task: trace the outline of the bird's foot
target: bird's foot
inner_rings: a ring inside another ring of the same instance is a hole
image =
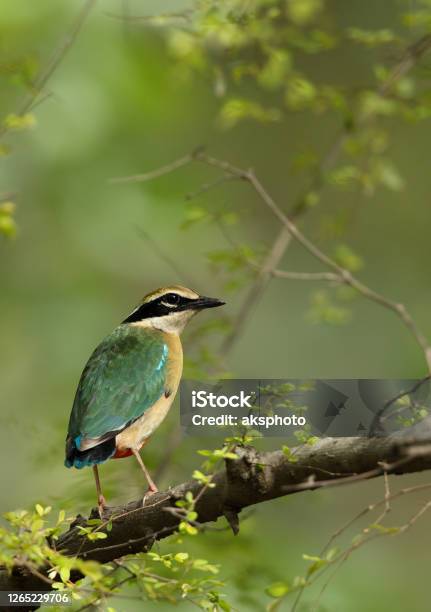
[[[157,486],[156,486],[154,482],[151,482],[149,485],[149,487],[147,493],[153,494],[154,493],[159,492],[159,490]]]
[[[146,503],[147,498],[151,497],[153,495],[159,491],[157,487],[153,482],[149,487],[142,500],[142,506],[144,507]]]
[[[103,519],[104,512],[106,508],[107,504],[106,505],[106,500],[103,495],[100,495],[98,498],[98,510],[100,518]]]

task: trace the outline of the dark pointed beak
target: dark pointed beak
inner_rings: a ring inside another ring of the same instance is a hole
[[[218,299],[204,296],[200,296],[191,303],[192,309],[204,309],[218,307],[226,304],[225,302]]]

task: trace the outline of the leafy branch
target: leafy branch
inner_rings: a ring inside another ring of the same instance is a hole
[[[327,438],[291,450],[295,457],[294,463],[283,451],[259,453],[254,447],[238,446],[234,448],[235,458],[227,447],[223,455],[213,454],[208,457],[213,465],[224,458],[225,468],[215,472],[205,484],[198,473],[193,480],[146,498],[143,506],[142,498],[123,506],[109,508],[101,523],[96,508],[87,520],[80,515],[71,523],[68,531],[59,534],[58,526],[47,535],[40,524],[47,510],[41,507],[36,509],[37,528],[30,524],[22,533],[28,533],[30,549],[26,548],[25,540],[20,541],[21,553],[16,552],[16,542],[11,544],[12,555],[0,573],[0,590],[33,590],[53,588],[55,580],[53,565],[56,561],[67,583],[73,583],[87,573],[96,572],[102,582],[101,589],[106,587],[102,570],[90,564],[96,562],[113,570],[111,564],[116,560],[149,551],[156,541],[170,536],[179,530],[188,535],[183,523],[203,525],[225,516],[236,534],[239,525],[238,514],[246,507],[286,495],[337,485],[351,484],[370,478],[392,474],[402,474],[431,469],[431,419],[428,417],[415,426],[389,438]],[[43,546],[43,553],[30,541],[35,533],[40,540],[38,546]],[[69,559],[69,566],[62,570],[63,558]],[[65,518],[61,515],[59,525],[63,527]],[[2,553],[1,561],[4,566],[6,553]],[[20,517],[16,516],[14,521],[19,523]]]

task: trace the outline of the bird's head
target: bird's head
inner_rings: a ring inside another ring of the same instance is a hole
[[[122,323],[133,323],[147,326],[173,333],[181,333],[187,323],[195,314],[204,309],[217,307],[224,305],[224,302],[216,298],[212,298],[200,295],[193,290],[180,286],[171,286],[158,289],[146,295],[138,306]]]

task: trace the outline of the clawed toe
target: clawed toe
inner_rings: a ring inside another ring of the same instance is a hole
[[[147,499],[153,495],[158,492],[158,491],[157,487],[151,488],[153,487],[149,487],[142,500],[142,505],[144,508]]]
[[[102,520],[103,518],[104,512],[106,508],[106,501],[103,495],[100,495],[98,499],[98,508],[99,516]]]

